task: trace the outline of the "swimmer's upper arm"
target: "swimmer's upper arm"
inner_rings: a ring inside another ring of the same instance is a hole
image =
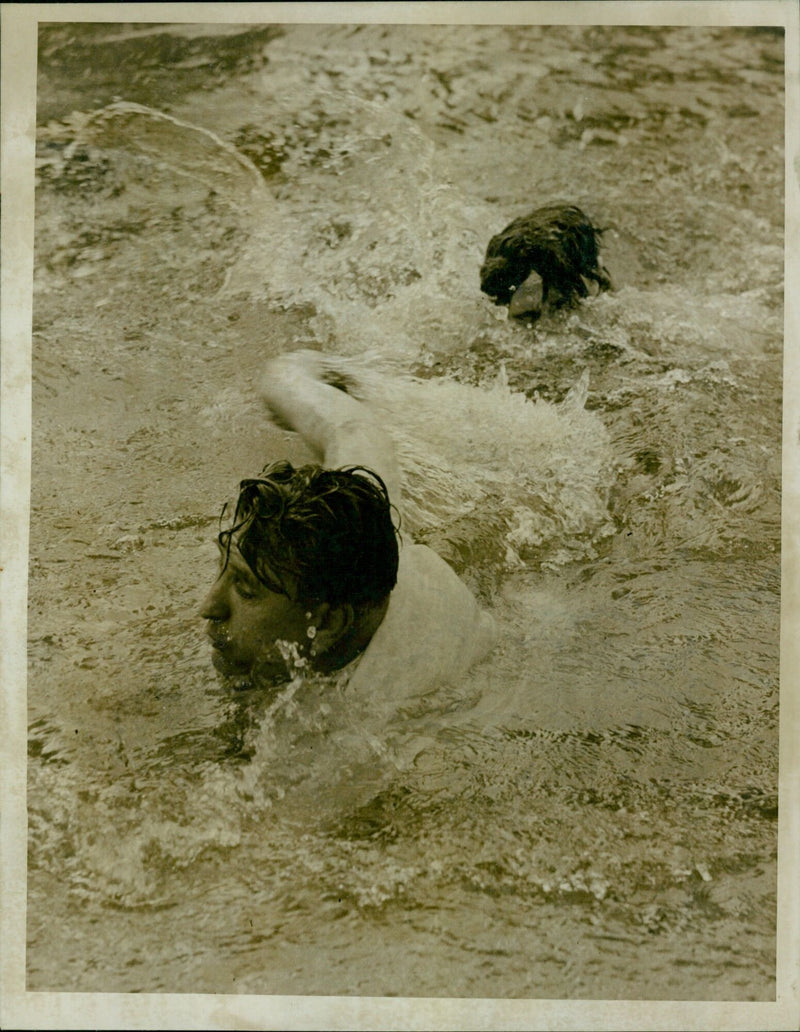
[[[314,353],[303,352],[274,359],[268,365],[262,378],[261,393],[271,411],[302,436],[326,467],[333,468],[348,465],[361,465],[377,473],[383,480],[393,503],[398,504],[400,478],[394,447],[390,437],[375,420],[365,405],[333,386],[320,380]]]
[[[393,443],[388,435],[372,420],[358,416],[353,419],[347,420],[336,427],[329,442],[324,451],[324,465],[334,469],[346,465],[356,465],[363,466],[379,475],[384,482],[390,499],[395,505],[399,505],[400,491],[400,477]]]

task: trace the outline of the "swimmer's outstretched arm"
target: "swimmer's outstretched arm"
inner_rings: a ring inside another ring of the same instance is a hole
[[[392,502],[397,506],[400,499],[400,476],[394,446],[389,436],[376,421],[366,406],[338,388],[325,381],[326,365],[324,356],[316,352],[301,351],[270,360],[261,381],[261,393],[270,410],[294,431],[298,432],[327,469],[350,465],[362,465],[375,472],[383,479]]]

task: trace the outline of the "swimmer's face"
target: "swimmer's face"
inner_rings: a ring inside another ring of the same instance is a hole
[[[224,675],[238,680],[240,684],[273,683],[287,679],[287,665],[276,645],[277,641],[296,643],[301,652],[305,652],[308,641],[306,630],[309,622],[301,605],[285,595],[270,590],[257,579],[235,545],[233,542],[226,562],[225,549],[220,545],[220,568],[218,576],[201,608],[201,616],[208,621],[207,634],[213,646],[212,661],[216,669]]]

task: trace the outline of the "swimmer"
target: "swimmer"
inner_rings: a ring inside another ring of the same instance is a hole
[[[595,292],[613,289],[611,278],[600,262],[599,244],[602,233],[579,208],[573,205],[552,205],[538,209],[513,221],[490,239],[480,271],[480,289],[498,305],[508,305],[510,318],[536,319],[544,312],[571,305]]]
[[[219,534],[220,572],[202,607],[215,667],[240,687],[271,686],[289,680],[297,670],[320,674],[347,673],[349,687],[396,700],[455,679],[489,652],[494,642],[494,624],[447,563],[428,547],[399,539],[393,514],[400,495],[400,477],[393,444],[368,408],[347,393],[347,383],[329,369],[322,354],[299,352],[269,362],[262,384],[262,395],[273,418],[301,435],[319,462],[296,469],[287,462],[273,463],[256,479],[242,481],[231,525]]]

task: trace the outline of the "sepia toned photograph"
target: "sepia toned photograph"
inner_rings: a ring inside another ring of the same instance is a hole
[[[779,779],[785,353],[787,30],[782,19],[617,20],[536,19],[536,5],[475,4],[475,20],[359,17],[364,5],[335,5],[337,19],[287,15],[303,5],[111,5],[113,18],[54,4],[35,22],[35,179],[30,327],[30,475],[22,706],[27,733],[23,986],[29,994],[203,994],[262,997],[773,1003],[780,1000],[778,843]],[[205,1027],[249,1027],[221,1017]]]

